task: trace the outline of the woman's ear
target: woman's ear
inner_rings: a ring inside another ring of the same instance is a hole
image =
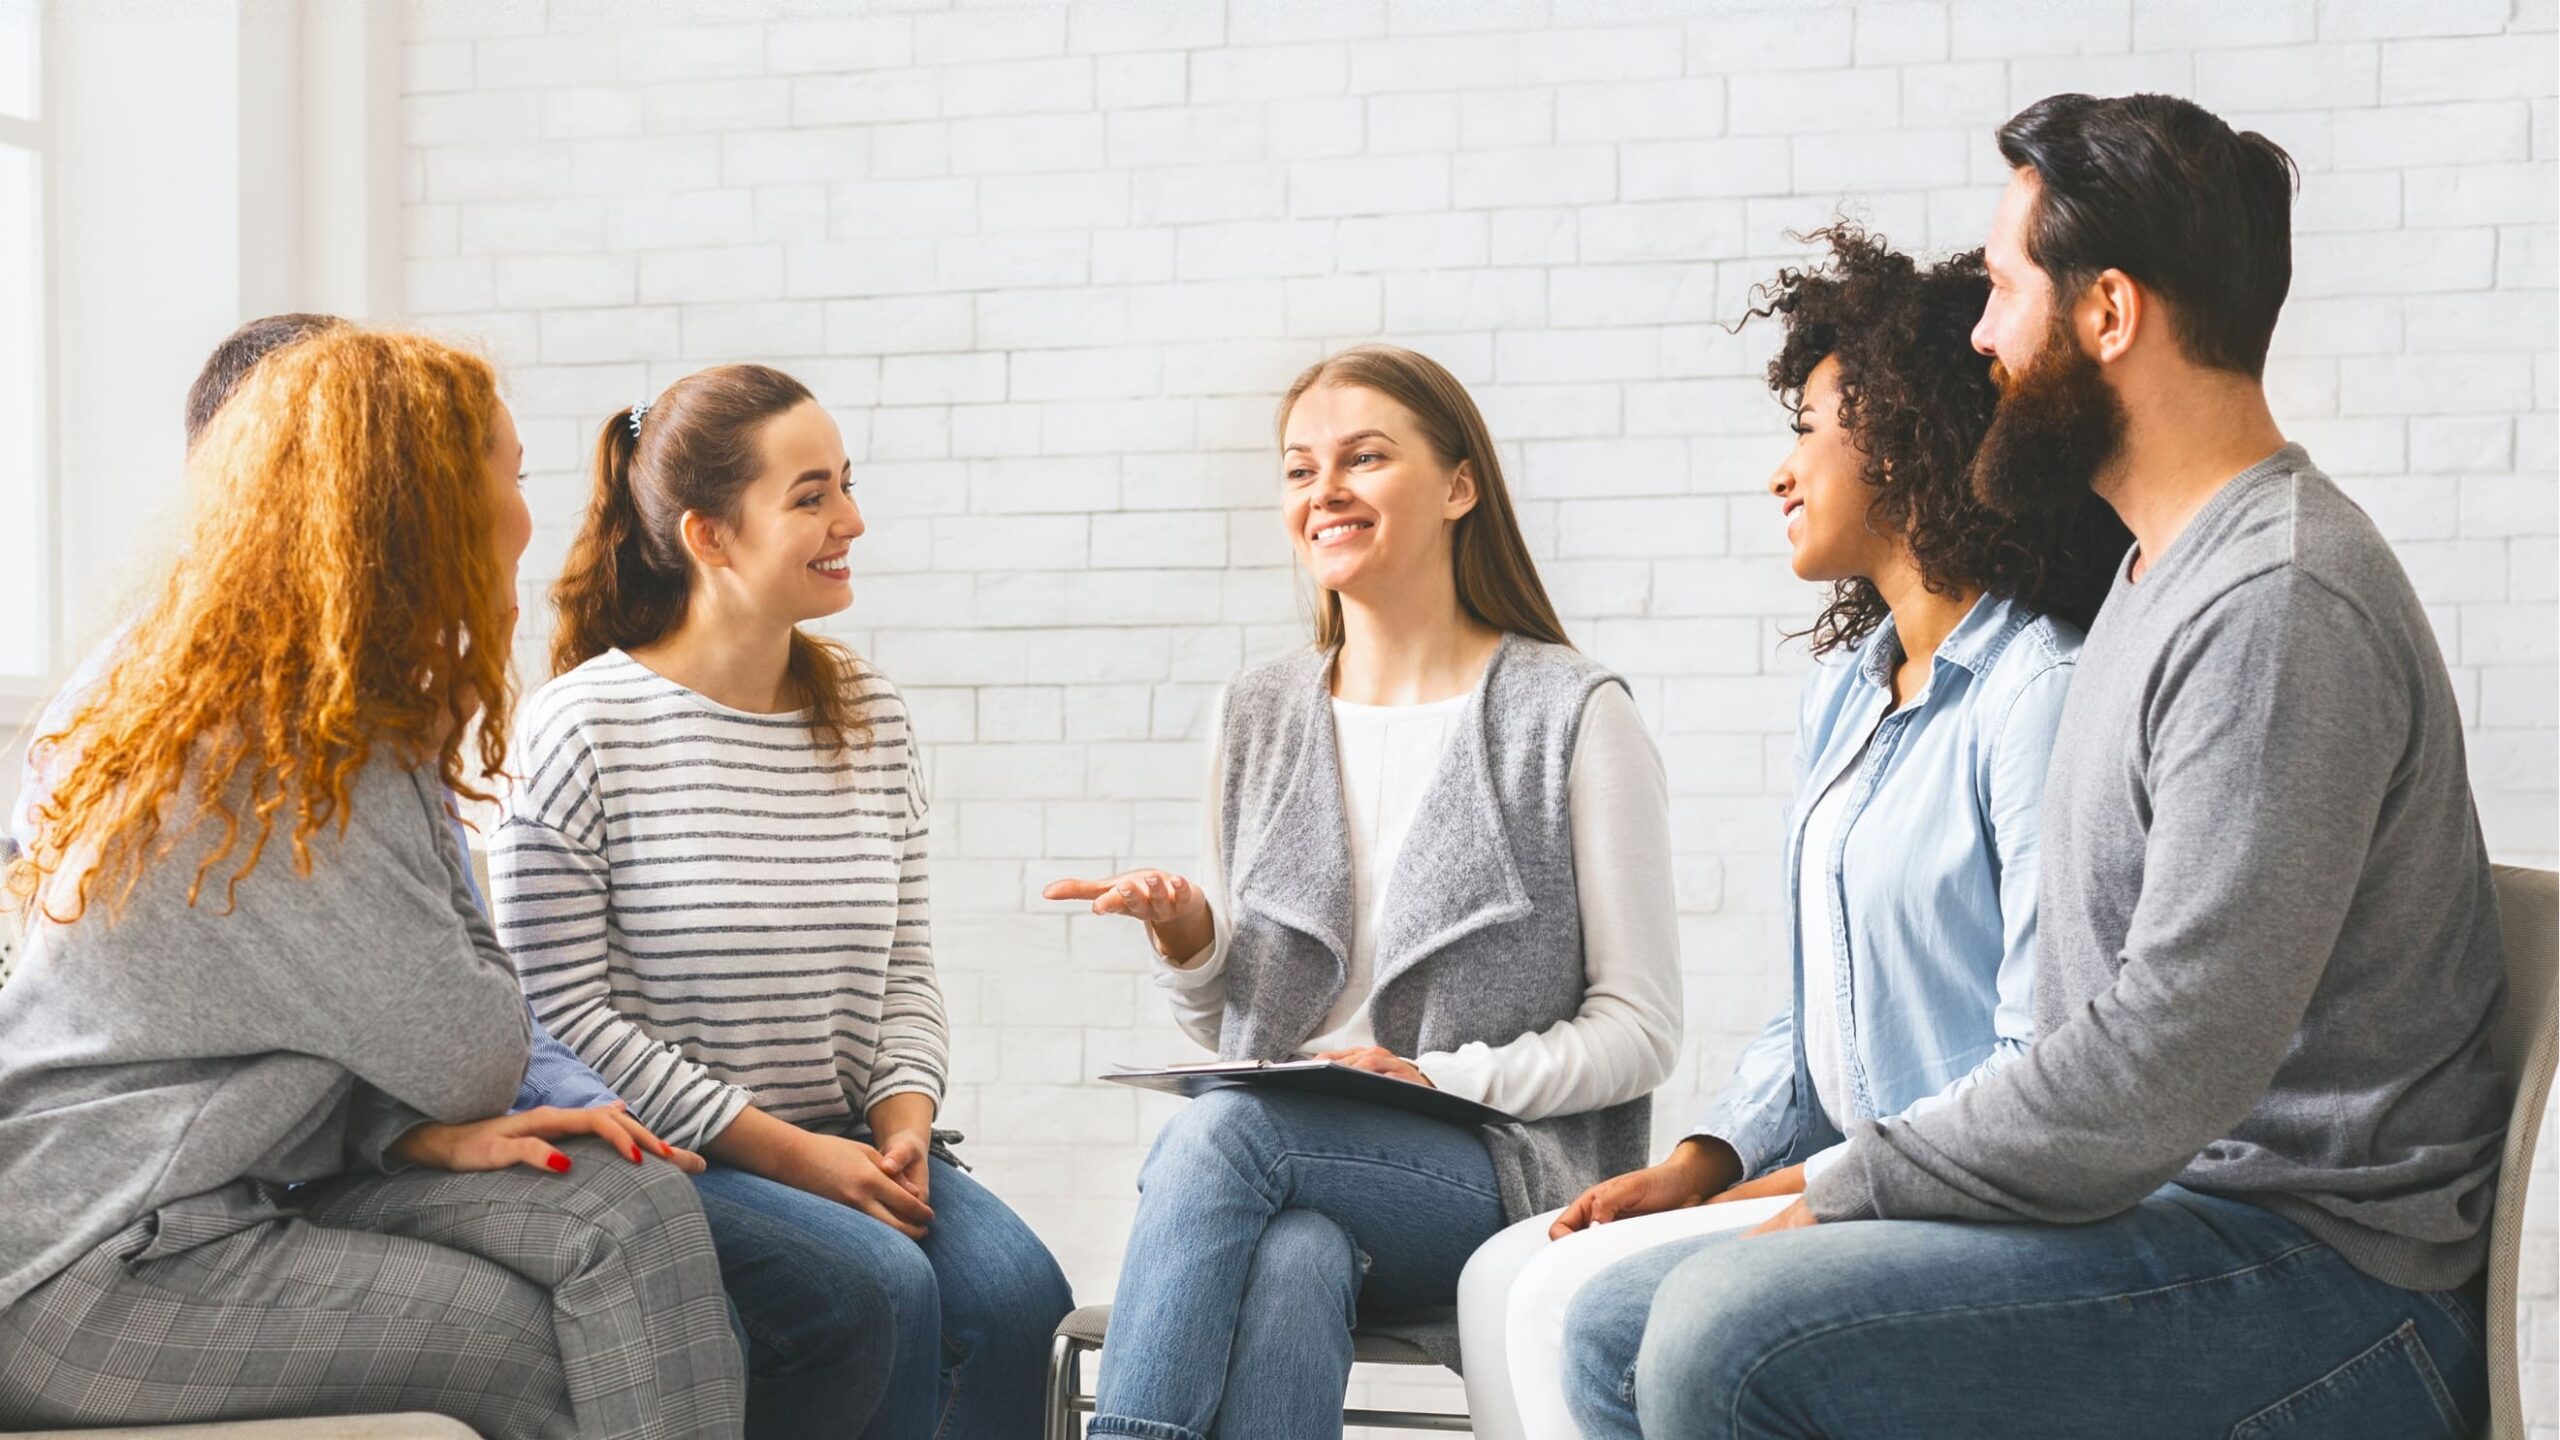
[[[1461,460],[1451,473],[1447,497],[1444,503],[1444,520],[1454,521],[1471,512],[1480,498],[1481,493],[1471,460]]]
[[[694,562],[709,568],[724,568],[730,564],[721,527],[717,521],[698,512],[687,510],[680,520],[680,532],[685,551]]]

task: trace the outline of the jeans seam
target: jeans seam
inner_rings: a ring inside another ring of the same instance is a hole
[[[2486,1339],[2479,1325],[2459,1301],[2440,1291],[2429,1290],[2418,1292],[2450,1318],[2463,1338],[2476,1348],[2486,1349]]]
[[[1118,1436],[1136,1440],[1206,1440],[1198,1432],[1167,1423],[1098,1413],[1088,1424],[1087,1435],[1099,1437]]]
[[[2146,1289],[2055,1300],[1948,1306],[1899,1311],[1889,1315],[1865,1316],[1828,1325],[1792,1336],[1755,1361],[1736,1381],[1727,1420],[1734,1433],[1740,1433],[1742,1402],[1759,1373],[1794,1349],[1814,1341],[1876,1325],[1947,1314],[1979,1315],[2000,1312],[2022,1312],[2126,1301],[2170,1294],[2207,1285],[2221,1284],[2270,1269],[2300,1253],[2323,1248],[2322,1242],[2310,1239],[2266,1259],[2236,1269]]]
[[[933,1431],[934,1440],[946,1440],[959,1410],[959,1397],[962,1381],[962,1374],[968,1358],[965,1354],[962,1359],[953,1363],[947,1371],[948,1385],[940,1418]],[[938,1348],[948,1351],[961,1349],[950,1341],[947,1335],[937,1335]]]
[[[1280,1168],[1300,1159],[1318,1159],[1332,1162],[1366,1165],[1430,1179],[1474,1195],[1500,1201],[1499,1187],[1482,1188],[1444,1173],[1386,1159],[1284,1149],[1279,1152],[1273,1170],[1275,1174]]]
[[[1298,1150],[1288,1142],[1282,1128],[1266,1114],[1256,1111],[1252,1120],[1273,1153],[1273,1160],[1261,1178],[1266,1182],[1275,1177],[1281,1168],[1298,1159],[1320,1159],[1380,1167],[1436,1181],[1475,1195],[1500,1200],[1499,1183],[1491,1188],[1481,1188],[1467,1181],[1442,1172],[1383,1158]],[[1276,1207],[1281,1203],[1263,1184],[1254,1188]]]
[[[776,1332],[770,1332],[749,1319],[744,1309],[737,1311],[739,1329],[746,1333],[750,1341],[774,1353],[780,1366],[787,1372],[789,1366],[797,1363],[801,1358],[791,1346],[782,1342]]]

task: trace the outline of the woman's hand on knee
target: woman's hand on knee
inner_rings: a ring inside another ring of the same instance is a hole
[[[1411,1061],[1378,1047],[1363,1047],[1355,1049],[1319,1052],[1312,1058],[1331,1062],[1436,1089],[1435,1083]]]
[[[1562,1211],[1549,1230],[1550,1239],[1559,1239],[1592,1225],[1704,1204],[1728,1188],[1741,1167],[1729,1145],[1695,1136],[1684,1142],[1663,1162],[1607,1179],[1589,1188]]]
[[[661,1142],[618,1103],[588,1108],[543,1107],[458,1125],[429,1122],[412,1128],[392,1146],[391,1153],[402,1161],[428,1168],[459,1172],[498,1170],[520,1165],[562,1173],[571,1170],[571,1159],[549,1142],[579,1136],[595,1136],[638,1163],[652,1153],[693,1174],[706,1167],[699,1155]]]
[[[1189,961],[1213,944],[1215,934],[1211,910],[1199,887],[1180,874],[1143,868],[1101,880],[1067,878],[1052,882],[1041,892],[1044,899],[1055,901],[1087,900],[1094,914],[1129,916],[1144,922],[1158,951],[1176,964]]]

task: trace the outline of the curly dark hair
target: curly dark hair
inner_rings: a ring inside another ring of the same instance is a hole
[[[1798,238],[1827,245],[1830,259],[1819,266],[1784,269],[1753,292],[1759,302],[1742,319],[1777,318],[1785,327],[1783,342],[1767,368],[1768,385],[1791,411],[1801,412],[1806,381],[1826,357],[1840,360],[1840,422],[1866,460],[1864,479],[1874,492],[1867,518],[1873,529],[1903,537],[1929,590],[1943,595],[1970,587],[2086,628],[2107,594],[2130,536],[2111,509],[2092,493],[2055,512],[2013,517],[1992,510],[1976,497],[1967,472],[2000,398],[1986,358],[1972,349],[1970,332],[1985,306],[1990,286],[1979,249],[1924,267],[1856,224],[1844,221]],[[1861,642],[1887,616],[1888,606],[1871,580],[1838,581],[1825,608],[1806,632],[1816,655]]]

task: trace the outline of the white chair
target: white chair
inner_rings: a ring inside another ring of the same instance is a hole
[[[2555,974],[2560,972],[2560,873],[2499,865],[2494,870],[2509,990],[2505,1007],[2492,1036],[2493,1057],[2513,1088],[2499,1200],[2492,1217],[2488,1310],[2492,1440],[2522,1440],[2524,1432],[2517,1319],[2517,1296],[2528,1186],[2539,1132],[2550,1101],[2556,1062],[2560,1062],[2560,1011],[2555,1011]]]

